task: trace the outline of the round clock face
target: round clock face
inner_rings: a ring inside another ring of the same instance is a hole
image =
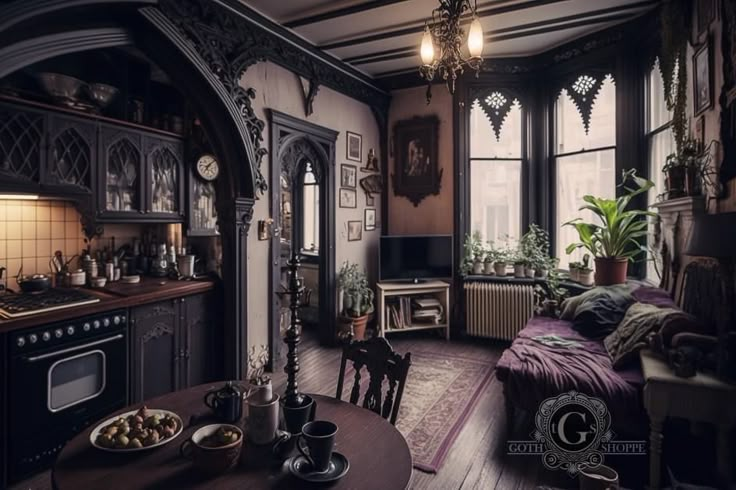
[[[219,174],[219,165],[217,161],[213,155],[207,154],[201,156],[198,160],[196,166],[197,171],[200,176],[204,179],[208,181],[212,181],[216,179]]]

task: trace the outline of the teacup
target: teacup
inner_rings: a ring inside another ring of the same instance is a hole
[[[180,447],[180,454],[184,457],[191,460],[194,466],[198,469],[209,474],[215,474],[222,473],[234,466],[239,458],[243,442],[243,433],[241,429],[236,426],[228,424],[212,424],[202,427],[194,432],[190,438],[184,441]],[[237,434],[238,437],[236,441],[220,446],[211,447],[203,444],[206,438],[214,435],[221,427]]]
[[[249,441],[257,445],[271,444],[275,439],[279,423],[279,395],[273,395],[270,401],[263,403],[260,399],[254,400],[248,398],[247,405],[248,405],[247,432]]]
[[[317,420],[308,423],[303,426],[302,431],[297,440],[297,447],[300,453],[307,459],[311,466],[313,472],[323,473],[328,471],[334,447],[336,433],[338,429],[337,425],[331,422],[323,420]],[[302,444],[302,440],[306,443],[306,447]]]

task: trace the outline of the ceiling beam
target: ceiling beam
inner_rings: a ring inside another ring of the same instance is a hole
[[[282,23],[287,28],[294,28],[338,18],[359,13],[389,5],[404,2],[409,0],[372,0],[357,4],[304,17]]]
[[[636,3],[607,8],[581,13],[502,28],[487,32],[485,38],[486,42],[500,41],[541,34],[582,26],[587,22],[592,26],[604,22],[621,20],[622,15],[611,15],[630,10],[658,5],[658,0],[643,0]],[[343,61],[356,65],[366,64],[381,61],[386,61],[416,55],[418,50],[418,46],[406,46],[400,48],[396,48],[344,58]],[[639,15],[639,12],[631,12],[623,17]],[[571,22],[557,27],[553,25]]]
[[[316,46],[324,50],[328,50],[346,47],[411,34],[420,34],[424,29],[424,22],[422,19],[418,24],[414,24],[409,27],[401,28],[376,34],[372,34],[345,40],[325,43]],[[545,5],[564,2],[569,0],[530,0],[526,2],[506,5],[477,10],[477,14],[479,18],[495,15],[512,12]],[[465,15],[462,24],[464,25],[469,24],[472,18],[470,15]],[[431,11],[427,14],[431,16]]]
[[[611,16],[573,22],[560,25],[553,25],[532,30],[517,32],[511,32],[507,34],[485,36],[485,42],[497,42],[560,31],[580,27],[597,25],[597,24],[621,21],[633,19],[637,15],[633,14],[619,14]],[[410,57],[417,55],[416,49],[411,50],[413,51],[388,55],[351,63],[354,65],[361,65],[395,60]]]

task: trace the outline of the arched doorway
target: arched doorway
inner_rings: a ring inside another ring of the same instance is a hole
[[[292,117],[276,111],[270,111],[272,151],[271,186],[271,216],[280,233],[272,238],[270,290],[272,301],[270,306],[269,327],[274,370],[282,366],[282,330],[284,326],[281,320],[280,301],[275,293],[281,289],[286,280],[286,262],[294,250],[299,255],[303,265],[301,274],[311,292],[310,304],[306,309],[305,319],[315,326],[322,343],[333,343],[336,299],[334,294],[335,252],[334,180],[336,132]]]

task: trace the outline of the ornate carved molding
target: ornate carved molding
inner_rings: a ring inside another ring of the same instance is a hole
[[[491,89],[478,92],[470,98],[477,100],[481,108],[491,124],[493,130],[497,140],[500,141],[500,133],[503,125],[508,114],[516,103],[522,104],[516,96],[504,90]]]
[[[141,338],[140,343],[144,344],[154,339],[159,338],[165,335],[173,335],[173,327],[169,325],[162,323],[156,323],[152,329],[146,331],[146,332]]]
[[[566,84],[565,87],[567,94],[573,102],[582,118],[586,135],[589,132],[591,115],[595,100],[603,84],[605,77],[599,74],[586,74],[580,75],[575,79]]]
[[[279,145],[279,152],[278,159],[281,163],[282,173],[286,173],[292,183],[299,173],[301,163],[306,160],[312,163],[312,170],[318,183],[322,182],[324,175],[323,165],[320,164],[326,160],[326,155],[320,155],[312,143],[304,136],[290,142],[286,141],[288,138],[281,137]]]

